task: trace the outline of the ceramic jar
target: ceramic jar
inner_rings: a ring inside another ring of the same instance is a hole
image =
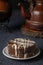
[[[26,25],[29,29],[39,31],[43,31],[43,0],[35,0],[36,2],[35,8],[34,9],[32,13],[31,11],[31,19],[26,21]]]
[[[1,22],[9,17],[10,13],[10,8],[11,10],[10,4],[5,0],[0,0],[0,22]]]

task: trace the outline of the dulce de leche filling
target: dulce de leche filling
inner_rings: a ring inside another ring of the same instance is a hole
[[[17,38],[15,39],[10,41],[10,44],[8,41],[8,52],[11,56],[15,56],[19,58],[24,58],[28,57],[32,55],[34,55],[34,51],[36,50],[36,45],[34,41],[28,39],[27,41],[27,39]]]

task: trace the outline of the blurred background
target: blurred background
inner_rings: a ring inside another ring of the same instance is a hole
[[[29,12],[33,8],[30,8],[30,4],[32,6],[34,5],[34,0],[7,0],[11,4],[11,8],[10,11],[8,11],[8,13],[10,15],[10,17],[8,17],[9,18],[9,23],[8,23],[8,26],[11,29],[11,28],[18,28],[18,27],[21,27],[25,23],[26,16],[27,16],[27,19],[29,17],[30,13]],[[25,7],[23,8],[24,13],[21,14],[22,9],[21,6]],[[4,17],[1,13],[1,16],[3,16],[2,18]],[[5,13],[6,14],[5,16],[6,17],[7,14]],[[6,1],[6,0],[3,1]],[[31,3],[33,3],[31,4]],[[28,11],[26,12],[26,11]],[[27,15],[27,14],[29,14]],[[1,0],[0,0],[1,1]],[[2,13],[2,12],[1,12]],[[11,12],[11,13],[10,12]],[[28,12],[28,13],[27,12]],[[9,13],[10,13],[10,14]],[[1,18],[0,18],[1,19]],[[7,21],[7,20],[6,21]]]

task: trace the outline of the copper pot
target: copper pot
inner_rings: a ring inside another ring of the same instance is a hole
[[[28,18],[29,20],[31,15],[29,11],[30,10],[26,11],[26,10],[23,4],[21,7],[21,14],[26,20]]]
[[[43,0],[36,0],[36,5],[32,13],[31,14],[31,19],[26,21],[26,25],[29,29],[39,31],[43,31]]]
[[[20,3],[19,1],[19,5],[18,3],[21,13],[21,15],[26,19],[30,19],[31,15],[30,10],[30,2],[26,1],[24,1]]]
[[[0,20],[2,21],[8,18],[10,14],[10,10],[11,8],[9,3],[5,0],[0,0]]]
[[[43,38],[43,0],[35,0],[35,6],[32,12],[31,13],[30,21],[29,19],[26,19],[26,21],[22,28],[22,30],[23,34],[35,37],[39,37]]]

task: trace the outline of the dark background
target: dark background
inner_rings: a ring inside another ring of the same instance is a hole
[[[18,6],[18,3],[22,1],[23,0],[9,0],[7,1],[11,4],[12,10],[11,15],[9,20],[9,24],[8,25],[10,29],[12,28],[16,28],[20,27],[24,24],[25,20],[22,16],[21,13],[21,12]]]
[[[12,7],[12,13],[11,12],[10,23],[9,24],[10,27],[18,27],[24,24],[25,21],[25,19],[22,17],[21,12],[18,6],[18,3],[26,0],[8,0],[10,3]],[[27,1],[27,0],[26,1]],[[16,21],[16,22],[15,22]]]

